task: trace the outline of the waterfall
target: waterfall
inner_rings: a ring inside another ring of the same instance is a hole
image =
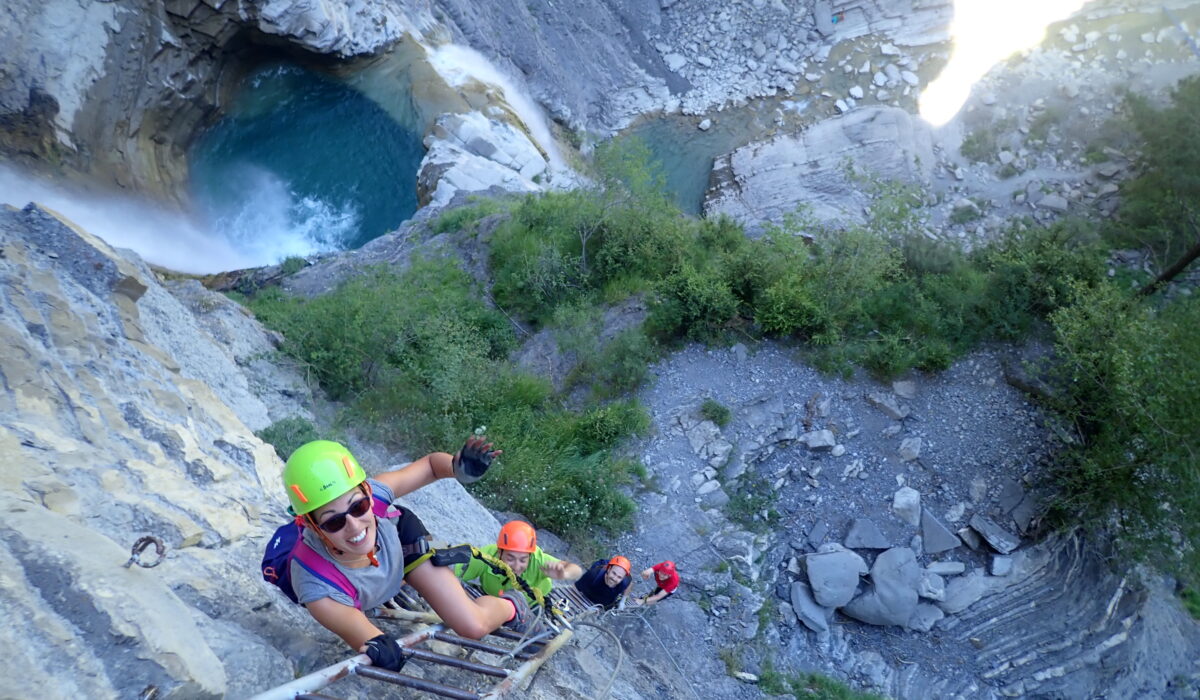
[[[533,139],[546,152],[550,170],[557,172],[567,171],[568,167],[557,148],[544,112],[525,92],[516,82],[502,72],[484,56],[475,50],[460,45],[449,44],[430,49],[429,60],[434,69],[453,87],[461,87],[473,79],[499,88],[503,93],[505,102],[512,108],[524,123]]]
[[[0,164],[0,203],[20,208],[31,202],[36,202],[61,214],[83,229],[115,247],[132,249],[149,262],[180,272],[201,274],[248,267],[256,264],[254,258],[239,250],[214,232],[205,229],[183,214],[132,196],[116,193],[102,195],[63,185],[55,185]]]

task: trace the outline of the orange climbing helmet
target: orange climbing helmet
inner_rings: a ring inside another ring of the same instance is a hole
[[[499,549],[531,554],[537,549],[537,538],[535,530],[530,524],[523,521],[514,520],[507,523],[501,528],[496,544]]]
[[[618,566],[624,569],[627,574],[632,571],[631,564],[629,560],[625,557],[620,555],[616,555],[609,560],[608,565],[609,567]]]

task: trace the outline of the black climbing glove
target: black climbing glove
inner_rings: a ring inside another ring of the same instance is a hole
[[[409,656],[406,652],[398,643],[396,639],[386,634],[381,634],[366,642],[366,652],[374,666],[395,672],[399,672],[403,667]]]
[[[501,454],[501,450],[492,450],[493,446],[482,437],[473,436],[468,438],[462,449],[453,458],[452,463],[454,476],[462,484],[472,483],[480,479],[488,469],[495,458]]]

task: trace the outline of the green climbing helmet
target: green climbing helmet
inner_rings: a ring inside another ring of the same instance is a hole
[[[298,515],[309,513],[334,500],[366,480],[365,472],[347,448],[333,441],[317,440],[305,444],[295,450],[287,461],[283,474],[284,485],[291,505],[290,509],[293,514]]]

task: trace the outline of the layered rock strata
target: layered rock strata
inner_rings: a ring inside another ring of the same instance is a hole
[[[858,169],[864,177],[887,181],[919,183],[928,179],[933,158],[930,132],[925,125],[902,109],[881,107],[859,109],[837,118],[819,122],[803,132],[745,146],[716,160],[704,206],[706,216],[728,215],[752,230],[760,230],[765,223],[778,223],[802,205],[815,220],[838,228],[864,222],[863,209],[870,201],[862,182],[851,171]]]

